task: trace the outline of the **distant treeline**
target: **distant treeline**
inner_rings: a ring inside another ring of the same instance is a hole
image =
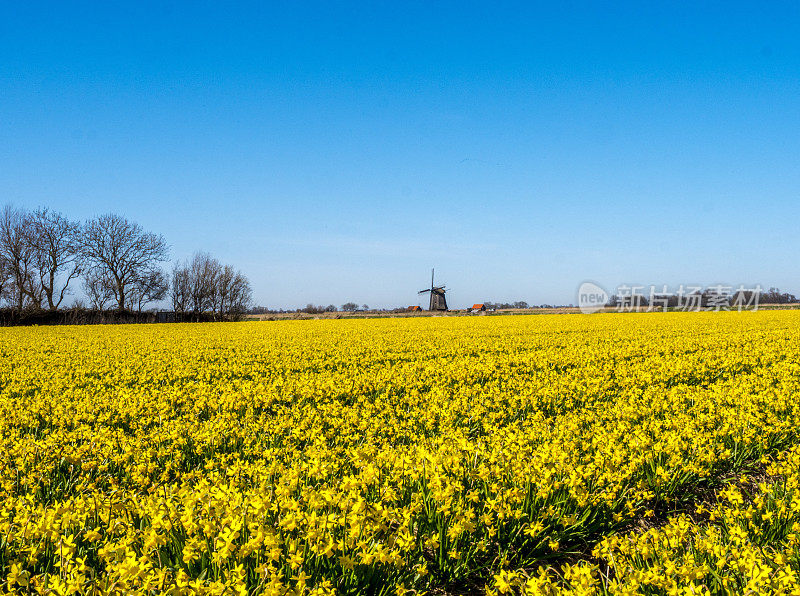
[[[0,215],[0,325],[38,320],[48,323],[82,321],[111,322],[149,320],[144,314],[146,306],[169,299],[179,320],[231,319],[240,315],[250,308],[251,292],[249,280],[239,271],[200,251],[189,262],[175,264],[170,275],[160,265],[169,259],[169,248],[163,236],[144,231],[138,224],[116,214],[106,214],[81,223],[45,208],[29,211],[6,205]],[[78,283],[81,287],[88,303],[78,299],[65,311],[62,305]]]
[[[717,305],[735,306],[739,300],[743,306],[752,305],[757,301],[753,291],[745,291],[723,295],[712,289],[707,289],[702,292],[683,294],[655,294],[653,302],[657,307],[678,308],[689,304],[694,307],[707,308]],[[338,307],[332,304],[326,306],[309,303],[305,307],[294,309],[274,309],[259,305],[251,307],[246,313],[255,315],[295,313],[316,314],[335,312],[352,312],[399,313],[407,311],[408,307],[372,309],[366,304],[360,306],[354,302],[349,302]],[[530,309],[542,309],[572,307],[572,304],[559,305],[547,304],[530,304],[525,301],[503,302],[484,301],[483,303],[487,310]],[[768,291],[761,291],[758,295],[758,304],[789,304],[798,303],[798,298],[793,294],[784,292],[772,286]],[[650,306],[651,298],[649,294],[624,297],[612,294],[606,307],[617,308],[623,305],[645,307]]]
[[[333,312],[374,312],[397,313],[406,312],[408,307],[385,308],[379,309],[371,309],[367,304],[359,305],[354,302],[348,302],[338,307],[332,304],[326,306],[309,303],[305,307],[294,309],[274,309],[264,306],[254,306],[248,310],[249,314],[255,315],[274,314],[295,313],[318,314]],[[484,304],[488,310],[513,309],[542,308],[556,308],[555,306],[547,304],[530,306],[527,302],[523,301],[494,303],[486,300]]]
[[[515,309],[526,309],[531,307],[527,302],[523,301],[507,302],[498,302],[484,301],[483,303],[487,310]]]
[[[332,312],[394,312],[406,309],[372,309],[366,304],[359,305],[353,302],[348,302],[338,307],[332,304],[326,305],[317,305],[310,303],[304,307],[295,309],[273,309],[263,306],[254,306],[248,310],[249,314],[257,315],[268,314],[300,313],[313,314],[320,314]]]

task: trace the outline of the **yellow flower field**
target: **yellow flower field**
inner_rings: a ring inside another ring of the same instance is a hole
[[[503,593],[554,594],[800,594],[800,311],[511,316],[0,329],[0,581],[12,593],[324,594]]]

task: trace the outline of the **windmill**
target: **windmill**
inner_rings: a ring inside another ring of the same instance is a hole
[[[445,286],[436,287],[434,284],[434,269],[432,269],[431,284],[430,289],[425,289],[418,292],[418,294],[421,294],[430,292],[430,302],[429,311],[447,311],[447,305],[445,295],[446,290]]]

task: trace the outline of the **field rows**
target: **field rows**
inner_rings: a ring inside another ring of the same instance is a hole
[[[0,577],[8,591],[23,593],[408,594],[425,592],[563,594],[800,593],[800,405],[800,311],[295,321],[228,324],[71,327],[0,329]]]

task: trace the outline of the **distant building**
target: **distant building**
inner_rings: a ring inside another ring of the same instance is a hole
[[[410,312],[421,312],[422,310],[423,309],[419,306],[409,306],[407,310]]]
[[[487,310],[485,304],[481,303],[477,304],[473,304],[473,306],[467,310],[471,311],[469,312],[481,311],[485,311]]]

